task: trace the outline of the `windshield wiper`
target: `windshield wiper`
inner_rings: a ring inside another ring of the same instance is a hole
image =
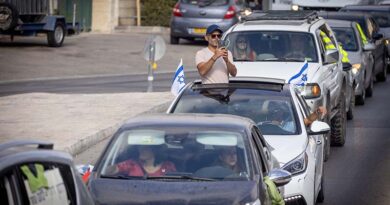
[[[101,178],[105,178],[116,179],[143,179],[143,177],[135,176],[118,175],[100,175]]]
[[[264,59],[264,61],[288,61],[299,62],[303,62],[304,60],[305,59],[293,58],[266,58],[268,59]]]
[[[162,176],[146,176],[146,179],[187,179],[201,181],[216,181],[215,179],[207,178],[197,177],[186,175],[166,175]]]

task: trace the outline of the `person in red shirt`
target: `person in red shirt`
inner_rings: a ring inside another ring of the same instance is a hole
[[[172,162],[168,161],[163,161],[161,157],[159,157],[162,153],[158,153],[159,146],[153,145],[148,146],[138,146],[138,151],[139,155],[138,159],[129,159],[125,161],[118,163],[115,168],[115,173],[121,173],[126,174],[129,176],[145,176],[143,175],[152,176],[162,176],[169,172],[176,172],[176,167]]]

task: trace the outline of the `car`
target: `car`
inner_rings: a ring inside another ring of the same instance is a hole
[[[243,19],[242,22],[234,26],[224,33],[222,38],[230,51],[232,51],[234,63],[237,69],[237,76],[241,76],[275,78],[283,79],[287,82],[293,82],[292,80],[302,80],[299,84],[304,84],[306,89],[303,94],[312,111],[316,110],[319,106],[324,106],[330,114],[323,120],[332,127],[331,132],[326,136],[325,145],[326,160],[330,154],[330,145],[343,146],[345,142],[347,113],[350,104],[347,91],[350,91],[347,75],[343,70],[341,54],[338,50],[337,42],[333,32],[324,19],[320,18],[315,11],[269,11],[267,12],[254,12]],[[239,36],[244,36],[248,38],[250,47],[255,51],[257,57],[255,61],[238,59],[233,48],[239,43],[235,40]],[[322,34],[327,35],[330,43],[334,46],[332,49],[325,47],[324,40]],[[301,56],[297,57],[292,56],[299,48],[301,48]]]
[[[252,119],[257,125],[264,137],[266,142],[272,147],[271,153],[275,156],[281,167],[292,174],[292,179],[288,184],[284,186],[284,198],[287,204],[307,204],[314,205],[316,201],[321,202],[324,200],[324,179],[323,172],[324,164],[323,160],[324,156],[324,135],[331,129],[325,122],[314,121],[310,127],[306,127],[303,119],[310,115],[310,109],[303,98],[300,94],[299,87],[292,85],[286,84],[283,79],[278,79],[247,77],[238,77],[236,78],[231,78],[228,84],[201,84],[200,80],[188,84],[170,106],[167,112],[175,114],[188,113],[229,114]],[[284,119],[279,125],[275,122],[278,115]]]
[[[335,33],[337,39],[341,44],[346,52],[347,51],[350,62],[352,64],[353,82],[354,93],[356,97],[354,102],[359,105],[363,105],[365,102],[365,96],[371,97],[373,92],[374,80],[373,76],[374,68],[374,60],[371,51],[376,48],[372,43],[364,44],[357,27],[357,22],[340,20],[333,20],[331,19],[327,21],[330,26]]]
[[[353,21],[358,22],[366,36],[368,41],[375,44],[376,46],[375,50],[373,50],[374,64],[374,71],[376,80],[381,81],[386,81],[387,77],[386,48],[385,43],[383,40],[383,34],[377,33],[379,32],[379,28],[373,17],[369,14],[362,12],[320,12],[319,15],[327,19],[333,19]]]
[[[351,5],[343,7],[340,11],[344,11],[353,12],[355,11],[368,13],[372,15],[379,27],[379,29],[378,33],[379,33],[383,34],[385,39],[385,43],[387,47],[387,58],[388,70],[390,67],[390,4],[381,4],[380,2],[380,5]]]
[[[272,167],[268,162],[271,155],[268,146],[254,122],[249,119],[230,115],[190,114],[177,115],[167,114],[154,114],[156,115],[141,116],[130,119],[116,132],[95,165],[88,182],[88,186],[97,204],[230,204],[271,204],[266,186],[263,181],[264,177],[269,176],[277,185],[282,186],[292,178],[289,172]],[[226,156],[229,160],[226,164]]]
[[[190,40],[194,40],[196,38],[203,38],[206,32],[206,28],[212,24],[217,23],[222,30],[225,31],[238,22],[242,12],[247,6],[244,0],[195,0],[178,0],[173,9],[172,16],[170,22],[170,44],[178,44],[181,38]]]
[[[2,204],[60,204],[90,205],[94,204],[93,200],[85,185],[82,181],[73,163],[72,157],[67,153],[53,150],[53,144],[48,142],[35,140],[15,140],[0,144],[0,196]]]
[[[344,6],[350,4],[359,4],[369,1],[367,0],[346,0],[342,1],[336,0],[291,0],[291,5],[292,3],[291,9],[294,10],[319,10],[336,11],[343,7]]]

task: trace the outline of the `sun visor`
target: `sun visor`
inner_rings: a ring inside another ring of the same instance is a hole
[[[196,141],[199,143],[206,145],[226,146],[236,146],[237,144],[237,135],[233,133],[229,132],[205,132],[203,133],[197,133]]]
[[[165,144],[165,133],[164,131],[152,130],[134,130],[127,133],[128,135],[128,140],[127,140],[129,145],[160,145]]]

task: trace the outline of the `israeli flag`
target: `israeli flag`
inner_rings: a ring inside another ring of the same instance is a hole
[[[303,66],[298,73],[291,77],[288,81],[289,84],[294,84],[300,86],[304,86],[306,83],[308,79],[307,80],[308,67],[308,63],[306,59]]]
[[[182,59],[181,59],[179,64],[176,70],[172,83],[171,89],[171,93],[176,96],[178,96],[178,95],[184,87],[185,86],[185,82],[184,71],[183,63]]]

